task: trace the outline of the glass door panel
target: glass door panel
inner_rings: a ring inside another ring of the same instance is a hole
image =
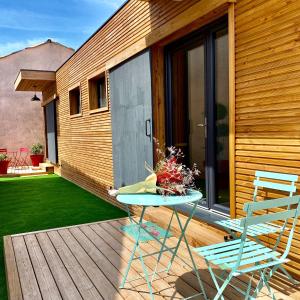
[[[166,128],[167,144],[181,148],[186,156],[184,163],[192,167],[195,162],[202,173],[196,183],[205,197],[204,207],[225,213],[229,212],[229,175],[228,126],[229,122],[228,73],[228,41],[226,20],[222,20],[213,25],[191,35],[167,47],[166,52],[166,83],[167,97],[166,112],[167,124]]]
[[[187,51],[187,79],[188,101],[189,132],[189,142],[188,140],[189,150],[188,154],[189,160],[189,165],[192,166],[195,162],[201,172],[200,176],[197,180],[197,185],[201,190],[206,199],[206,178],[205,174],[206,146],[206,128],[205,105],[205,73],[204,54],[205,50],[203,44]]]
[[[228,69],[228,39],[227,28],[218,31],[214,34],[215,62],[215,93],[216,119],[215,121],[216,127],[216,193],[215,204],[220,205],[226,208],[229,208],[229,147],[228,141],[229,125],[229,114]]]
[[[173,101],[172,110],[172,144],[176,147],[181,149],[186,156],[188,152],[188,139],[187,135],[188,127],[188,118],[186,100],[186,84],[185,80],[186,76],[186,70],[185,57],[186,55],[185,50],[179,49],[173,53],[172,58],[172,103]],[[184,163],[188,164],[188,161],[184,161]]]

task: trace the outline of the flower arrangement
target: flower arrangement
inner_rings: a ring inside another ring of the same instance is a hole
[[[173,146],[167,148],[167,153],[160,148],[159,142],[155,139],[156,147],[157,163],[154,172],[157,177],[157,182],[158,192],[164,195],[168,195],[172,194],[179,195],[185,195],[189,189],[195,188],[195,178],[199,176],[200,172],[197,168],[196,164],[194,164],[192,169],[188,168],[187,166],[182,163],[184,156],[183,152],[179,149]]]
[[[195,164],[194,164],[192,169],[188,168],[185,164],[182,163],[184,156],[182,151],[173,146],[167,148],[167,151],[162,150],[158,141],[154,139],[156,146],[156,153],[157,161],[156,166],[153,170],[146,162],[145,167],[151,174],[144,181],[128,186],[123,187],[117,190],[111,189],[107,191],[111,196],[115,196],[118,194],[158,193],[164,195],[186,195],[189,189],[195,189],[195,179],[200,173]]]

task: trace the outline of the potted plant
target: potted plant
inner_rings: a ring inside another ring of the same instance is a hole
[[[1,153],[0,156],[0,174],[7,174],[8,166],[10,162],[10,160],[9,160],[7,155],[3,153]]]
[[[32,154],[30,156],[32,162],[32,166],[36,167],[40,166],[38,165],[43,162],[44,158],[43,149],[43,145],[39,144],[41,143],[36,143],[31,146],[31,152]]]

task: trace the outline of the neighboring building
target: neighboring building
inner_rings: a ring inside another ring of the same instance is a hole
[[[187,163],[197,162],[203,171],[200,183],[206,198],[205,209],[198,213],[221,216],[228,213],[233,217],[243,215],[242,207],[245,201],[252,201],[254,170],[266,170],[300,175],[300,91],[299,87],[300,69],[300,45],[298,21],[300,16],[300,0],[184,0],[180,1],[150,0],[130,0],[111,18],[57,70],[52,91],[45,92],[44,104],[54,103],[57,116],[58,159],[63,176],[116,205],[116,200],[108,197],[106,189],[111,186],[118,187],[145,178],[144,162],[153,163],[153,135],[161,141],[181,147],[187,155]],[[212,227],[195,220],[198,225],[193,234],[192,242],[210,242],[213,238]],[[298,247],[300,237],[296,232],[288,269],[299,276],[300,270]],[[21,71],[18,82],[26,84],[26,79]],[[154,218],[161,213],[149,217]]]
[[[41,44],[18,51],[2,57],[0,57],[0,148],[6,148],[9,150],[17,150],[21,147],[29,147],[34,143],[39,142],[45,145],[45,138],[44,115],[43,110],[41,106],[41,102],[34,102],[30,101],[33,96],[33,92],[16,92],[14,89],[14,82],[16,78],[16,74],[21,69],[26,69],[49,70],[54,71],[75,52],[74,50],[51,40],[48,40]]]

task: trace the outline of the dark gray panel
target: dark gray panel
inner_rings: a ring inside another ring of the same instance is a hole
[[[110,93],[112,116],[113,149],[114,177],[115,187],[117,187],[135,183],[144,179],[150,173],[144,168],[145,161],[152,166],[153,162],[152,123],[152,104],[151,81],[151,73],[150,50],[137,56],[114,69],[110,73]],[[148,127],[147,133],[146,126]]]
[[[47,146],[48,160],[53,163],[57,163],[57,158],[56,137],[56,124],[55,103],[54,101],[46,105],[46,126],[47,142]]]

